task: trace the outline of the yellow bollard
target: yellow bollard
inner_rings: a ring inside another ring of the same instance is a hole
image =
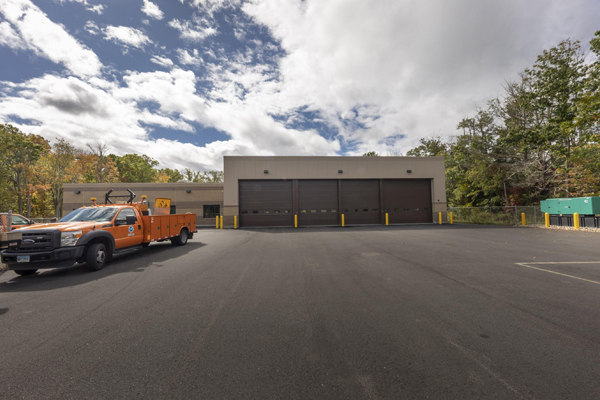
[[[341,214],[341,222],[343,228],[345,225],[345,221],[344,214]]]
[[[223,229],[223,216],[221,216],[220,219],[220,229]]]
[[[219,216],[216,216],[216,229],[219,229]]]
[[[439,212],[439,223],[441,226],[442,222],[442,212]]]
[[[294,215],[294,227],[297,228],[298,228],[298,215]]]
[[[525,226],[526,224],[526,217],[525,213],[521,213],[521,217],[522,225]]]
[[[547,229],[550,225],[550,218],[549,213],[545,213],[545,226]]]
[[[386,226],[390,225],[389,224],[388,212],[387,214],[386,212],[385,218],[386,222]]]
[[[237,216],[234,216],[234,229],[237,229]]]
[[[574,227],[575,229],[579,229],[580,227],[580,222],[579,215],[578,213],[574,213],[573,216],[574,223]]]
[[[452,224],[453,224],[453,212],[449,212],[449,223]]]

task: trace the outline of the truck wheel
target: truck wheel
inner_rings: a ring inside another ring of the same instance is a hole
[[[28,270],[15,270],[14,272],[19,275],[24,276],[31,275],[36,273],[37,269],[32,269]]]
[[[87,251],[85,257],[86,264],[86,268],[90,271],[96,271],[101,270],[104,266],[106,262],[109,257],[105,245],[101,243],[97,243],[91,245]]]
[[[188,240],[188,233],[185,229],[181,231],[180,236],[174,237],[176,238],[171,239],[172,245],[177,246],[182,246],[186,244]]]

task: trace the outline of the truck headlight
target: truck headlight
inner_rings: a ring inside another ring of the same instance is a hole
[[[82,235],[82,231],[80,229],[79,231],[63,232],[61,232],[61,247],[75,246],[77,242]]]

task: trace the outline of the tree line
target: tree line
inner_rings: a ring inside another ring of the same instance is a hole
[[[85,150],[77,149],[64,139],[58,139],[52,146],[49,141],[38,135],[24,133],[12,125],[0,124],[0,141],[2,145],[0,153],[0,213],[9,210],[30,217],[62,217],[63,183],[94,183],[165,182],[223,182],[223,171],[195,171],[188,168],[182,171],[168,168],[158,168],[159,162],[146,155],[128,154],[121,156],[109,154],[107,146],[99,142],[89,143]]]

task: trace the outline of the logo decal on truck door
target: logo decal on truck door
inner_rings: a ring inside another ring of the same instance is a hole
[[[129,230],[130,233],[133,233],[134,231],[134,227],[133,226],[129,226],[128,230]]]

